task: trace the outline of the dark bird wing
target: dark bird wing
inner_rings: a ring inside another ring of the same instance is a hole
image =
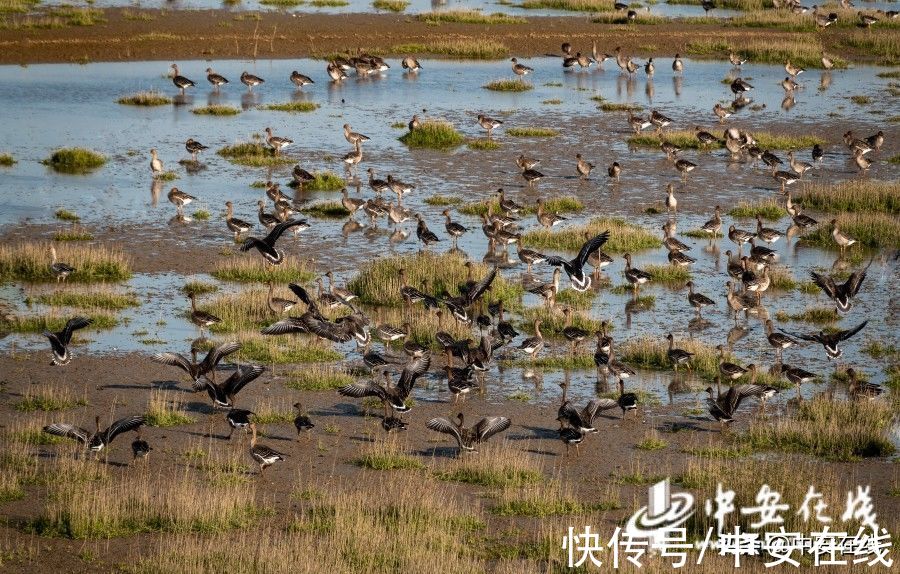
[[[398,390],[403,397],[408,396],[411,391],[416,380],[425,373],[429,369],[431,358],[430,354],[425,354],[420,357],[415,358],[406,363],[397,384]]]
[[[613,399],[607,398],[601,399],[591,399],[581,412],[581,417],[584,422],[590,425],[593,425],[593,421],[598,413],[603,410],[606,410],[618,407],[618,403]]]
[[[469,304],[473,303],[490,287],[496,276],[497,272],[497,268],[495,265],[492,269],[484,278],[468,291],[466,298]]]
[[[275,226],[272,230],[262,241],[272,248],[285,230],[298,225],[305,225],[307,220],[288,220],[290,221],[283,222]]]
[[[143,415],[135,415],[120,419],[111,424],[103,433],[107,444],[111,442],[116,436],[124,432],[132,431],[145,424],[145,419]]]
[[[336,324],[315,316],[311,313],[305,315],[304,323],[309,331],[317,336],[334,342],[338,342],[342,343],[350,340],[352,336],[344,326]]]
[[[243,368],[239,367],[223,384],[223,388],[228,395],[235,395],[245,386],[260,376],[265,371],[265,367],[256,365],[252,365]]]
[[[318,317],[322,316],[314,300],[310,296],[308,292],[301,286],[295,283],[290,283],[289,288],[301,301],[307,305],[309,311]]]
[[[71,339],[73,332],[89,325],[93,322],[92,319],[81,317],[75,317],[67,322],[65,326],[57,335],[60,342],[64,345],[68,345]]]
[[[180,368],[190,374],[191,370],[190,363],[187,358],[177,353],[171,352],[165,352],[152,355],[151,359],[155,362],[171,366],[175,366]]]
[[[794,332],[787,331],[779,328],[784,334],[800,339],[808,341],[817,342],[822,342],[821,338],[819,334],[806,334]]]
[[[248,237],[243,243],[240,248],[241,252],[245,252],[255,248],[265,255],[267,255],[273,259],[278,259],[279,255],[273,246],[268,244],[264,241],[254,237]]]
[[[607,242],[609,238],[609,231],[604,231],[591,239],[584,243],[577,257],[571,261],[572,266],[583,267],[591,254]]]
[[[81,443],[86,443],[90,437],[89,431],[80,427],[65,423],[53,423],[44,427],[43,428],[43,432],[53,435],[74,439]]]
[[[855,296],[858,292],[866,276],[869,265],[871,265],[871,260],[870,263],[862,270],[852,273],[844,284],[844,291],[850,296]]]
[[[850,330],[842,331],[835,334],[838,341],[844,341],[850,338],[856,334],[864,328],[868,324],[868,319],[857,326]]]
[[[492,436],[501,432],[507,429],[511,426],[511,422],[508,418],[500,416],[486,417],[480,420],[473,429],[477,442],[483,442],[487,440]]]
[[[212,371],[222,358],[240,349],[241,348],[241,344],[237,342],[228,342],[211,349],[203,360],[200,365],[200,372],[208,372]]]
[[[426,427],[434,431],[450,435],[454,437],[459,445],[462,446],[462,441],[460,433],[457,427],[447,419],[439,417],[430,420],[426,423]]]
[[[288,317],[277,322],[262,329],[261,333],[265,335],[278,335],[302,332],[307,332],[308,329],[304,321],[299,317]]]
[[[810,275],[814,283],[830,298],[834,299],[837,294],[837,289],[832,277],[819,274],[813,271],[810,271]]]
[[[382,400],[386,400],[387,396],[386,388],[372,381],[362,383],[355,383],[339,388],[337,392],[341,395],[355,398],[376,397]]]

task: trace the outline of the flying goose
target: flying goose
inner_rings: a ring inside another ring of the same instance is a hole
[[[93,321],[92,319],[83,317],[75,317],[68,320],[62,330],[55,332],[45,330],[42,334],[47,337],[50,343],[52,352],[52,357],[51,364],[59,366],[66,365],[71,361],[72,356],[68,348],[74,331],[81,329],[90,325]]]
[[[858,293],[865,278],[869,266],[871,262],[863,269],[852,273],[843,284],[837,284],[833,277],[820,274],[810,270],[810,275],[815,284],[830,298],[832,299],[838,312],[843,314],[849,312],[852,307],[852,298]]]
[[[301,226],[308,227],[306,220],[290,220],[278,224],[262,239],[250,236],[246,239],[240,248],[241,252],[246,252],[251,249],[255,249],[261,254],[264,259],[265,263],[272,265],[280,265],[284,259],[284,252],[277,249],[275,245],[278,240],[286,229]]]
[[[425,425],[431,430],[453,436],[462,451],[477,452],[476,447],[481,443],[485,442],[491,437],[508,429],[511,425],[510,419],[500,416],[492,416],[483,418],[472,427],[464,427],[464,416],[461,412],[456,416],[457,421],[453,422],[441,417],[431,419]]]
[[[374,381],[352,383],[338,389],[338,393],[343,396],[356,398],[375,397],[382,401],[385,417],[388,417],[388,408],[397,413],[409,412],[410,408],[405,401],[409,396],[417,379],[427,372],[431,362],[431,354],[426,352],[420,356],[410,358],[402,370],[400,378],[395,386],[391,385],[390,371],[383,371],[382,375],[388,385],[382,385]]]
[[[707,387],[708,398],[706,399],[710,414],[721,423],[723,431],[727,424],[733,422],[735,413],[744,399],[750,397],[772,396],[774,388],[754,384],[736,385],[729,387],[725,394],[721,394],[721,382],[718,374],[715,378],[716,388],[715,395],[712,387]]]
[[[841,342],[849,339],[863,329],[867,325],[868,319],[853,328],[848,330],[840,330],[833,332],[822,330],[818,333],[808,334],[798,333],[794,333],[782,330],[785,334],[805,340],[822,344],[829,359],[836,359],[842,356],[843,351],[838,346]]]
[[[217,384],[207,379],[204,382],[206,390],[210,398],[213,402],[214,407],[219,408],[232,408],[234,403],[234,396],[248,384],[260,376],[265,370],[263,366],[250,365],[246,367],[239,366],[226,380],[219,384]]]
[[[241,344],[237,342],[227,342],[210,349],[202,361],[198,362],[189,359],[180,354],[172,352],[159,353],[151,356],[151,360],[158,363],[180,368],[188,374],[192,382],[194,391],[204,390],[206,383],[200,381],[200,377],[208,375],[211,380],[215,382],[215,369],[221,359],[233,353],[241,348]]]
[[[547,263],[556,266],[562,266],[569,278],[572,286],[576,291],[583,292],[590,288],[591,284],[591,276],[585,273],[583,268],[589,257],[593,253],[606,243],[609,238],[609,232],[605,231],[598,234],[584,243],[576,257],[570,260],[566,260],[557,256],[548,256],[546,259]]]
[[[85,446],[92,452],[99,452],[111,444],[115,437],[122,433],[137,429],[146,422],[143,415],[134,415],[117,420],[104,430],[100,431],[100,416],[95,417],[96,430],[92,433],[84,428],[65,423],[53,423],[43,427],[43,432],[53,435],[73,439]]]

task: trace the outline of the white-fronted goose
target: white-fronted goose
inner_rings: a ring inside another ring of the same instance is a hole
[[[411,56],[407,56],[403,58],[401,64],[402,68],[410,72],[417,72],[423,69],[417,59]]]
[[[854,150],[854,161],[859,171],[863,172],[869,169],[872,163],[872,160],[867,159],[864,155],[860,150]]]
[[[720,344],[715,347],[718,353],[718,368],[720,375],[729,380],[736,380],[748,372],[748,370],[734,363],[728,362],[725,359],[725,345]]]
[[[848,388],[848,392],[852,399],[867,399],[872,400],[883,394],[883,388],[876,384],[860,380],[856,372],[853,368],[847,368],[847,375],[849,379]]]
[[[852,307],[852,299],[859,291],[867,273],[868,267],[872,261],[863,269],[853,272],[843,284],[837,284],[833,277],[819,274],[814,271],[810,271],[810,276],[817,286],[833,301],[838,312],[843,314],[849,312]]]
[[[563,336],[571,342],[571,354],[575,354],[577,348],[589,334],[587,331],[576,326],[572,326],[572,319],[573,313],[571,307],[566,307],[562,310],[566,318],[564,327],[562,331]]]
[[[771,387],[765,387],[761,385],[734,385],[728,388],[725,394],[721,394],[721,384],[719,376],[715,377],[716,388],[715,395],[712,387],[707,387],[708,398],[706,399],[710,414],[721,423],[723,431],[727,424],[733,422],[735,414],[744,399],[750,397],[760,397],[771,393]]]
[[[251,236],[245,240],[240,249],[243,253],[255,248],[262,256],[267,264],[274,265],[279,265],[283,262],[284,256],[284,252],[275,248],[275,244],[285,230],[299,226],[308,226],[306,220],[291,220],[277,224],[267,236],[261,239]]]
[[[81,427],[66,423],[53,423],[43,427],[43,432],[53,435],[73,439],[85,446],[92,452],[100,452],[112,442],[116,436],[125,432],[136,430],[146,422],[143,415],[134,415],[117,420],[104,430],[100,431],[100,416],[95,416],[95,432],[92,433]]]
[[[713,111],[719,120],[720,123],[724,123],[726,119],[732,115],[732,112],[727,108],[718,103],[714,105]]]
[[[715,302],[711,299],[701,293],[694,291],[694,285],[692,281],[688,281],[685,285],[689,288],[688,299],[689,304],[696,309],[698,317],[702,317],[702,308],[705,306],[715,306]]]
[[[560,269],[556,268],[553,272],[550,283],[539,283],[531,285],[526,285],[526,291],[539,296],[543,298],[547,306],[551,308],[555,308],[555,303],[556,295],[559,291],[559,285],[561,273]]]
[[[590,288],[591,282],[591,277],[584,273],[584,267],[590,255],[596,251],[609,240],[609,231],[604,231],[589,239],[583,243],[578,255],[569,261],[557,256],[551,256],[547,258],[547,262],[556,266],[562,266],[569,278],[572,286],[576,291],[583,292]]]
[[[721,230],[722,225],[721,210],[720,206],[716,205],[714,209],[714,214],[713,218],[704,223],[701,227],[701,230],[709,234],[710,240],[717,237]]]
[[[652,125],[656,127],[657,133],[660,134],[664,128],[668,126],[672,123],[672,119],[657,110],[651,110],[651,113],[649,119]]]
[[[520,154],[516,161],[518,167],[522,170],[530,170],[535,168],[539,163],[540,165],[540,160],[526,157],[524,154]]]
[[[265,371],[265,367],[254,365],[240,366],[222,383],[217,384],[207,379],[204,380],[206,390],[208,395],[213,402],[214,408],[232,408],[234,403],[234,397],[248,384],[257,378]]]
[[[333,82],[340,82],[348,78],[341,66],[332,61],[327,64],[326,70],[329,77]]]
[[[268,230],[270,230],[280,223],[281,221],[278,217],[265,211],[266,203],[262,200],[258,200],[257,204],[258,208],[258,219],[263,226]]]
[[[354,132],[349,124],[343,124],[343,130],[345,139],[351,144],[356,145],[370,140],[371,139],[367,136],[358,132]]]
[[[265,82],[265,80],[255,75],[251,74],[246,71],[243,71],[240,77],[240,81],[248,87],[248,91],[252,91],[253,87],[257,86]]]
[[[196,309],[196,295],[192,290],[188,295],[191,302],[191,311],[190,318],[191,322],[200,327],[201,332],[201,336],[203,329],[222,322],[220,318],[210,313]]]
[[[520,345],[518,349],[531,356],[532,363],[534,361],[537,355],[544,346],[544,340],[540,330],[541,319],[537,318],[534,322],[534,326],[535,336],[526,338]]]
[[[176,187],[172,187],[167,196],[168,200],[174,205],[176,206],[178,214],[183,216],[183,210],[185,206],[197,199],[195,197],[180,190]]]
[[[308,437],[310,436],[310,432],[315,426],[310,417],[304,412],[301,402],[293,403],[293,407],[297,413],[293,421],[294,426],[297,433],[297,440],[299,440],[300,435],[304,434]]]
[[[294,143],[293,140],[284,137],[274,136],[273,131],[269,126],[264,130],[267,135],[266,142],[275,150],[276,156],[283,149]]]
[[[309,76],[302,74],[294,69],[290,76],[290,80],[297,88],[301,88],[307,85],[311,85],[315,83]]]
[[[802,86],[789,76],[787,76],[780,83],[781,86],[786,93],[792,98],[791,94],[796,90]]]
[[[457,422],[452,422],[442,417],[430,419],[425,426],[433,431],[451,435],[456,441],[460,449],[467,452],[477,452],[477,446],[497,434],[508,429],[511,425],[510,419],[500,416],[492,416],[483,418],[472,427],[464,427],[464,416],[461,412],[456,416]]]
[[[739,77],[734,79],[730,85],[730,89],[732,93],[739,96],[753,89],[753,86]]]
[[[66,365],[71,361],[72,356],[68,348],[74,331],[81,329],[93,323],[93,319],[82,317],[76,317],[68,320],[62,330],[57,332],[53,332],[46,330],[42,333],[50,342],[52,354],[51,364],[59,366]]]
[[[785,70],[792,78],[797,76],[805,71],[805,69],[801,67],[792,65],[789,59],[784,65]]]
[[[297,302],[293,300],[290,300],[274,296],[274,281],[268,281],[267,305],[274,314],[279,315],[289,311],[295,306]]]
[[[398,197],[398,203],[402,203],[402,199],[403,195],[410,193],[415,189],[415,185],[403,182],[395,178],[390,174],[387,177],[387,183],[389,187]]]
[[[365,200],[357,198],[349,198],[347,189],[343,188],[341,191],[342,196],[341,203],[344,208],[348,210],[350,218],[365,204]]]
[[[640,133],[644,129],[648,128],[652,125],[649,121],[640,116],[632,114],[631,108],[627,112],[626,111],[629,125],[634,133]]]
[[[151,149],[150,152],[151,156],[151,160],[150,165],[152,174],[154,178],[155,178],[164,171],[164,167],[162,161],[158,158],[157,149]]]
[[[781,366],[781,372],[790,382],[796,386],[798,398],[802,397],[800,392],[802,384],[814,381],[818,377],[814,374],[804,369],[785,364]]]
[[[445,225],[446,232],[453,238],[454,247],[458,239],[469,230],[460,223],[452,221],[449,209],[445,209],[442,213],[446,218]]]
[[[781,363],[783,350],[797,343],[795,339],[783,333],[774,331],[773,327],[773,323],[770,319],[765,322],[765,330],[768,342],[776,351],[776,360]]]
[[[518,258],[527,265],[527,273],[531,275],[532,269],[532,265],[542,263],[547,260],[547,256],[533,250],[522,248],[522,240],[520,235],[516,240]]]
[[[342,161],[345,165],[345,168],[349,171],[351,171],[362,161],[363,157],[361,146],[359,143],[356,143],[353,151],[349,152],[342,157]]]
[[[75,272],[75,268],[65,263],[58,261],[55,247],[51,244],[49,248],[51,258],[51,262],[49,266],[50,270],[55,277],[58,283],[61,282],[65,282],[69,275]]]
[[[835,242],[839,247],[842,255],[846,249],[856,243],[857,241],[839,229],[837,219],[832,219],[830,223],[834,227],[831,234]]]
[[[740,68],[747,60],[734,52],[730,52],[729,56],[729,60],[733,67]]]
[[[151,356],[151,360],[158,363],[180,368],[188,374],[190,378],[195,391],[203,390],[205,383],[200,381],[201,376],[208,376],[215,382],[215,372],[216,366],[222,358],[240,349],[242,344],[235,342],[226,342],[209,350],[203,360],[199,362],[193,361],[180,354],[172,352],[160,353]]]
[[[260,471],[260,477],[263,476],[265,468],[279,461],[284,461],[287,455],[280,452],[265,445],[257,444],[257,435],[256,424],[252,422],[249,424],[251,433],[250,454],[252,459],[258,464]]]
[[[417,114],[414,114],[411,119],[408,123],[408,130],[411,132],[420,127],[420,122]]]
[[[233,205],[231,201],[225,202],[226,208],[226,216],[225,220],[228,228],[233,233],[235,242],[237,242],[241,234],[250,230],[253,226],[252,224],[241,219],[234,217],[233,210]]]
[[[347,303],[357,298],[357,295],[344,287],[338,286],[334,280],[333,271],[328,270],[325,275],[329,282],[329,292],[336,297],[343,303]]]
[[[206,70],[208,82],[213,85],[215,90],[218,91],[222,85],[229,83],[229,80],[223,76],[219,74],[214,72],[212,68],[207,68]]]
[[[757,215],[757,225],[756,236],[769,244],[776,243],[780,238],[782,234],[780,231],[770,228],[765,227],[764,228],[761,215]]]
[[[651,79],[655,72],[655,66],[653,63],[653,59],[654,58],[650,57],[644,66],[645,74]],[[673,70],[675,66],[675,62],[673,62]]]
[[[518,76],[524,76],[534,72],[533,68],[525,65],[518,62],[517,58],[513,57],[511,60],[512,64],[512,71]]]
[[[208,149],[208,147],[197,141],[191,138],[189,138],[185,143],[185,147],[186,151],[191,154],[192,161],[197,162],[197,155],[204,150]]]
[[[170,65],[174,73],[172,80],[173,84],[179,89],[181,90],[182,95],[184,95],[186,88],[195,86],[194,82],[186,77],[180,75],[178,65],[174,63]]]
[[[640,269],[633,267],[631,254],[627,253],[623,256],[626,262],[624,273],[626,279],[632,286],[634,290],[638,290],[640,285],[649,282],[652,278],[650,274]]]
[[[405,402],[412,390],[417,379],[427,372],[431,362],[431,356],[429,352],[418,357],[411,358],[406,364],[396,385],[392,385],[390,371],[383,371],[383,380],[388,384],[382,385],[374,381],[360,382],[347,385],[338,389],[340,395],[356,398],[375,397],[382,401],[385,416],[388,416],[388,409],[401,414],[409,411],[411,407]]]
[[[429,228],[420,214],[416,214],[415,216],[417,220],[417,228],[416,233],[417,237],[423,244],[425,248],[432,244],[441,241]]]
[[[568,219],[555,213],[546,212],[544,209],[544,199],[538,199],[537,201],[536,218],[539,224],[544,227],[550,228]]]
[[[681,175],[682,179],[686,179],[688,173],[692,171],[698,166],[694,163],[684,159],[678,159],[675,163],[675,168]]]
[[[860,11],[857,12],[858,16],[861,23],[864,27],[868,28],[879,21],[878,18]]]
[[[741,253],[743,245],[755,236],[755,234],[746,230],[738,228],[733,224],[729,226],[728,234],[728,238],[733,242],[739,246],[739,253]]]
[[[667,338],[669,346],[667,352],[667,358],[673,366],[675,372],[677,373],[679,365],[683,365],[689,370],[693,370],[690,362],[694,354],[674,346],[674,337],[672,333],[668,333]]]
[[[591,163],[583,159],[581,154],[579,152],[576,156],[577,163],[576,164],[576,169],[579,176],[583,180],[589,177],[591,173],[595,166]]]
[[[620,180],[621,168],[619,162],[615,161],[608,167],[607,171],[608,177],[613,178],[617,184]]]
[[[788,335],[808,341],[821,343],[824,348],[829,359],[836,359],[842,356],[842,351],[838,346],[840,342],[847,340],[856,334],[867,325],[868,321],[867,319],[852,329],[829,332],[822,330],[818,333],[810,334],[794,333],[782,330]]]
[[[478,114],[477,119],[480,126],[487,131],[488,138],[490,139],[492,135],[493,130],[501,126],[503,122],[499,120],[491,118],[483,114]]]
[[[544,174],[535,169],[529,168],[523,170],[521,174],[524,179],[529,187],[533,185],[537,182],[544,177]]]
[[[132,441],[131,446],[133,456],[132,463],[140,459],[145,461],[149,461],[149,453],[153,450],[149,443],[141,437],[141,429],[139,426],[136,430],[136,438]]]

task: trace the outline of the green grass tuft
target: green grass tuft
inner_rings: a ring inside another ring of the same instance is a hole
[[[672,265],[648,265],[643,269],[652,276],[653,282],[675,287],[682,287],[687,281],[691,280],[692,275],[689,269],[685,267]]]
[[[199,296],[215,292],[219,290],[219,287],[211,283],[199,281],[189,281],[180,289],[185,295],[189,295],[193,294]]]
[[[75,268],[75,272],[68,277],[67,282],[111,282],[127,280],[131,275],[129,260],[119,251],[96,245],[89,246],[60,244],[56,246],[59,259]],[[0,281],[55,282],[56,278],[50,269],[51,258],[47,244],[38,243],[0,244]]]
[[[599,109],[604,112],[615,112],[638,111],[642,109],[641,105],[634,103],[620,103],[604,102],[600,104]]]
[[[546,199],[544,203],[545,210],[557,213],[567,213],[580,211],[584,209],[584,205],[576,196],[568,196],[556,198]],[[466,215],[471,215],[480,216],[487,213],[490,206],[493,214],[500,213],[499,200],[495,198],[484,200],[478,202],[468,203],[459,208],[459,212]],[[524,206],[519,215],[530,215],[536,213],[536,206]]]
[[[288,381],[284,383],[287,388],[303,391],[312,391],[333,390],[354,383],[355,379],[348,373],[341,369],[333,367],[311,366],[310,368],[300,371],[291,372],[287,376]]]
[[[349,216],[349,212],[339,201],[327,201],[320,202],[301,208],[300,212],[311,216],[326,219],[341,219]]]
[[[456,131],[452,125],[448,122],[432,120],[426,120],[416,129],[408,132],[398,139],[411,148],[426,148],[444,150],[448,150],[456,147],[462,144],[465,140],[463,136]]]
[[[50,157],[43,161],[44,164],[49,166],[59,172],[66,173],[81,174],[90,172],[104,165],[107,161],[104,156],[90,149],[76,147],[74,148],[62,148],[55,151]]]
[[[319,108],[319,104],[312,102],[302,101],[272,104],[263,106],[262,109],[266,110],[287,112],[296,113],[303,113],[312,112]]]
[[[395,442],[377,441],[362,452],[354,461],[357,466],[373,470],[417,470],[424,469],[425,465],[419,459],[409,455]]]
[[[409,3],[407,0],[374,0],[371,5],[376,9],[394,12],[403,12],[408,7]]]
[[[51,293],[45,293],[38,296],[36,301],[41,304],[60,307],[75,307],[91,309],[100,309],[116,311],[141,305],[135,295],[131,293],[127,294],[100,291],[88,292],[62,291],[56,291]]]
[[[541,229],[527,232],[523,237],[523,243],[529,247],[575,251],[579,250],[585,241],[585,234],[592,236],[607,230],[610,232],[610,240],[601,248],[608,253],[621,253],[632,252],[660,247],[662,243],[658,236],[639,226],[627,222],[623,219],[617,218],[597,218],[592,220],[587,224],[570,226],[558,231]]]
[[[900,248],[900,220],[895,216],[879,213],[858,212],[838,215],[836,219],[842,232],[859,242],[850,248],[851,252],[861,246],[867,248]],[[831,234],[833,227],[822,221],[816,229],[802,236],[802,240],[808,244],[831,249],[839,249]]]
[[[304,183],[303,188],[309,191],[337,191],[343,189],[346,185],[346,181],[342,177],[331,171],[317,171],[313,173],[314,178],[311,182]]]
[[[11,167],[17,163],[17,162],[11,154],[7,153],[0,153],[0,167]]]
[[[780,322],[792,321],[813,323],[820,324],[828,324],[838,322],[840,318],[836,310],[832,307],[812,307],[804,310],[798,313],[791,313],[781,310],[776,313],[776,320]]]
[[[93,234],[86,230],[78,226],[74,226],[71,228],[54,232],[53,240],[58,242],[81,241],[90,241],[94,239]]]
[[[220,116],[233,116],[241,113],[241,110],[232,106],[222,105],[208,105],[208,106],[191,109],[191,112],[197,115]]]
[[[533,90],[533,85],[530,83],[520,79],[500,79],[498,80],[494,80],[483,86],[483,88],[493,91],[516,92],[523,92]]]
[[[390,50],[395,53],[412,54],[429,54],[442,55],[458,59],[493,60],[505,58],[509,53],[509,48],[505,45],[494,40],[480,38],[474,39],[460,38],[458,39],[438,40],[425,44],[409,44],[395,45]]]
[[[224,281],[229,281],[243,283],[250,283],[254,282],[265,283],[271,281],[277,284],[285,284],[293,282],[304,283],[311,281],[316,275],[310,268],[308,263],[287,255],[284,262],[280,266],[263,268],[259,257],[244,257],[237,259],[227,259],[219,261],[214,268],[211,274],[214,278]]]
[[[513,127],[505,130],[506,134],[513,137],[555,137],[560,133],[553,129],[537,127]]]
[[[40,333],[44,331],[56,332],[62,329],[71,317],[70,315],[63,316],[57,313],[47,313],[49,314],[22,316],[5,316],[0,319],[0,330],[19,333]],[[94,321],[85,331],[93,330],[110,329],[117,325],[118,321],[114,315],[102,312],[91,312],[82,315]]]
[[[55,212],[55,217],[60,220],[65,221],[74,222],[76,223],[80,221],[80,217],[76,213],[69,211],[65,209],[60,209]]]
[[[784,209],[775,201],[770,199],[753,202],[742,202],[728,211],[728,215],[735,218],[751,218],[755,219],[758,216],[770,221],[776,221],[782,218],[786,213]]]
[[[291,164],[294,161],[282,155],[276,155],[274,150],[260,142],[243,142],[224,147],[217,151],[217,154],[236,164],[254,167],[268,167]]]
[[[119,98],[116,102],[123,105],[144,106],[159,106],[171,104],[173,100],[169,97],[159,92],[151,90],[152,91],[143,91]]]
[[[796,200],[809,209],[832,212],[879,212],[897,215],[900,214],[900,183],[893,181],[850,180],[831,184],[817,184],[807,183],[796,196]]]
[[[436,194],[423,199],[425,204],[433,206],[450,206],[462,203],[463,199],[457,196],[451,196]]]
[[[491,151],[499,149],[502,147],[500,143],[492,139],[483,138],[479,139],[468,140],[467,146],[469,149],[483,151]]]
[[[523,24],[527,22],[526,18],[516,17],[500,13],[486,14],[477,10],[449,10],[445,11],[422,13],[417,16],[418,19],[430,24],[451,23],[480,24]]]

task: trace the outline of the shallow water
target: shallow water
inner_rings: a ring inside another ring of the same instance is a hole
[[[721,132],[710,110],[716,101],[730,101],[730,91],[720,80],[732,72],[728,63],[687,61],[684,78],[673,77],[666,59],[651,82],[642,73],[630,80],[607,61],[606,70],[564,72],[555,58],[530,59],[535,90],[519,94],[489,92],[480,87],[489,81],[512,76],[507,62],[424,61],[419,75],[404,75],[397,61],[380,77],[329,84],[322,61],[180,62],[182,72],[199,83],[180,105],[145,108],[117,105],[115,99],[138,90],[156,89],[175,96],[164,62],[0,67],[0,107],[17,110],[0,133],[0,151],[11,151],[20,163],[0,172],[0,225],[12,226],[25,220],[49,224],[60,206],[77,212],[86,226],[142,226],[164,238],[175,210],[164,195],[173,184],[200,199],[186,210],[209,209],[213,218],[188,224],[198,230],[197,243],[231,244],[222,219],[224,200],[235,201],[237,216],[254,221],[256,201],[266,195],[249,184],[264,179],[289,180],[290,166],[273,170],[235,166],[214,154],[214,150],[269,127],[297,142],[286,153],[307,169],[342,171],[338,158],[349,149],[340,128],[343,122],[370,136],[361,172],[370,166],[418,186],[403,202],[422,214],[439,236],[444,236],[440,208],[426,205],[422,200],[437,193],[473,200],[485,198],[502,185],[521,204],[542,196],[577,195],[588,207],[573,222],[600,215],[622,216],[657,230],[666,216],[643,214],[643,208],[662,202],[666,182],[676,183],[679,197],[678,232],[695,229],[711,216],[711,206],[775,196],[778,185],[762,168],[724,161],[723,151],[682,153],[700,166],[685,183],[656,149],[628,149],[624,113],[600,113],[592,96],[656,107],[674,119],[676,130],[699,125]],[[862,67],[840,72],[803,74],[799,80],[806,85],[791,109],[782,109],[781,67],[747,65],[741,73],[756,87],[752,97],[765,108],[755,113],[746,108],[728,123],[743,129],[812,133],[828,139],[826,162],[807,177],[818,182],[858,177],[839,135],[850,127],[863,137],[882,127],[883,118],[899,113],[896,101],[881,99],[889,81],[876,77],[879,68]],[[703,314],[713,323],[699,333],[690,328],[694,313],[686,302],[686,291],[653,285],[643,291],[657,297],[653,310],[627,314],[629,296],[601,291],[589,315],[613,321],[617,341],[643,335],[661,338],[671,330],[679,341],[692,336],[711,344],[725,340],[731,327],[724,305],[724,250],[734,246],[720,239],[717,250],[705,249],[707,243],[680,236],[698,260],[693,270],[697,290],[717,300],[718,307]],[[95,334],[76,353],[184,350],[197,331],[184,317],[185,303],[173,294],[186,278],[173,274],[138,274],[123,288],[137,292],[143,307],[122,312],[119,328]],[[561,132],[557,138],[512,138],[497,130],[500,151],[411,152],[395,139],[404,131],[389,127],[426,108],[424,116],[450,119],[467,137],[484,137],[473,118],[478,111],[504,118],[505,126],[551,126]],[[314,254],[324,268],[334,268],[344,283],[360,262],[385,253],[411,253],[419,249],[414,236],[399,245],[388,244],[386,231],[341,235],[342,221],[312,220],[314,228],[282,243],[291,254]],[[869,373],[875,382],[885,380],[880,364],[859,352],[868,338],[896,340],[897,326],[887,310],[898,269],[891,257],[877,257],[852,313],[839,324],[845,329],[869,317],[869,326],[845,346],[844,361]],[[543,403],[555,402],[562,373],[549,371],[538,380],[519,367],[490,372],[487,400],[498,402],[519,391]],[[111,158],[106,166],[89,176],[60,175],[38,163],[55,148],[69,145],[91,146]],[[805,280],[809,268],[831,268],[837,254],[781,241],[776,246],[797,280]],[[741,362],[769,366],[774,362],[759,319],[750,318],[751,331],[733,347]],[[817,344],[786,352],[785,361],[827,376],[833,368]],[[767,313],[828,304],[824,297],[794,293],[765,295]],[[158,201],[153,202],[148,150],[153,147],[180,179],[162,184]],[[543,159],[540,169],[549,176],[532,189],[525,188],[513,160],[520,152]],[[481,260],[487,246],[476,217],[453,215],[472,230],[458,245],[474,259]],[[201,159],[207,168],[192,175],[176,162],[187,157],[182,144],[190,136],[212,147]],[[668,404],[671,373],[642,373],[628,385],[656,392],[663,404]],[[256,109],[256,105],[306,99],[322,105],[315,113],[294,114]],[[246,109],[240,115],[226,118],[193,115],[191,107],[221,102]],[[219,95],[206,88],[202,72],[209,65],[233,80]],[[572,397],[592,394],[595,378],[593,372],[571,373]],[[46,347],[41,336],[10,336],[0,341],[0,349]],[[589,181],[576,180],[573,155],[579,152],[599,167]],[[688,390],[672,397],[690,409],[707,385],[688,379]],[[244,68],[269,80],[249,95],[236,80]],[[882,160],[870,169],[868,178],[897,180],[900,169]],[[286,79],[293,68],[312,76],[317,83],[299,93]],[[664,250],[636,253],[634,265],[666,264]],[[624,166],[622,183],[610,185],[603,169],[615,159]],[[877,157],[883,159],[897,154],[897,131],[887,129],[888,142]],[[880,104],[860,107],[848,99],[852,95],[873,95]],[[614,285],[623,284],[620,260],[606,270]],[[21,300],[19,286],[4,286],[0,295],[10,301]],[[297,202],[338,197],[336,193],[306,193]],[[813,332],[819,327],[793,322],[784,328]],[[827,385],[806,385],[804,393],[820,393]],[[354,193],[372,196],[364,181]],[[444,386],[435,380],[430,383],[445,399]],[[510,278],[522,272],[521,266],[503,272]],[[788,219],[766,224],[784,230]],[[436,394],[427,391],[419,398],[433,401]],[[831,79],[826,89],[819,89],[823,77]],[[558,97],[559,106],[541,103]],[[527,304],[540,304],[529,294]]]

